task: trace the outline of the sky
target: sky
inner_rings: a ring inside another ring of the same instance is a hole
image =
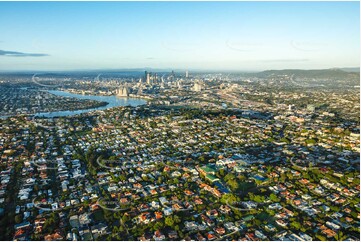
[[[316,69],[340,67],[360,67],[360,9],[359,2],[0,2],[0,70],[6,71],[29,70],[69,70],[143,68],[205,70],[232,70],[247,71],[277,69]]]

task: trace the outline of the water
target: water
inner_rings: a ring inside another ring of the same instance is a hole
[[[69,97],[81,99],[87,99],[106,102],[109,103],[105,106],[94,108],[79,110],[67,111],[45,112],[41,113],[37,113],[33,116],[40,117],[44,117],[49,118],[54,117],[58,117],[74,115],[85,113],[97,110],[104,110],[110,108],[121,106],[137,106],[146,104],[146,101],[142,99],[130,98],[121,97],[113,96],[100,96],[86,95],[74,94],[62,91],[49,90],[49,93],[56,95],[65,97]]]
[[[252,177],[254,177],[254,178],[260,181],[264,181],[268,179],[258,175],[256,175]]]

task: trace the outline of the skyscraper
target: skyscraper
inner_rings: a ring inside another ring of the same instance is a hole
[[[193,90],[197,92],[201,92],[203,89],[203,83],[200,81],[195,81],[194,83]]]
[[[120,97],[127,97],[129,96],[129,92],[127,87],[124,85],[125,86],[121,85],[116,91],[116,95]]]
[[[147,73],[146,76],[146,82],[149,86],[151,84],[150,75],[150,73]]]

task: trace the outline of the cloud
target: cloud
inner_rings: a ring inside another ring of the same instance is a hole
[[[0,56],[18,57],[39,57],[48,56],[48,54],[36,53],[26,53],[22,52],[10,51],[0,50]]]
[[[290,43],[293,48],[300,51],[309,51],[313,52],[314,51],[318,51],[327,46],[327,43],[316,42],[308,41],[296,41],[292,40]]]
[[[156,58],[152,57],[149,57],[145,59],[149,60],[154,60]]]
[[[274,59],[272,60],[262,60],[262,62],[273,62],[277,63],[280,62],[307,62],[310,60],[308,59]]]

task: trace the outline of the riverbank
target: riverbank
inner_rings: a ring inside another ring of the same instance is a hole
[[[114,92],[108,91],[109,92],[102,91],[94,92],[96,91],[83,90],[79,91],[81,90],[69,89],[59,88],[58,91],[60,91],[73,94],[75,95],[90,96],[96,96],[100,97],[111,96],[116,96]],[[124,97],[118,96],[121,98],[129,98],[142,99],[151,100],[155,97],[148,95],[143,95],[133,94],[129,94],[129,96],[128,97]]]
[[[0,87],[0,116],[3,117],[19,115],[32,115],[36,114],[40,112],[69,111],[81,110],[98,108],[107,106],[109,103],[105,100],[79,99],[75,97],[71,97],[62,95],[57,95],[48,91],[23,88]]]
[[[75,94],[62,91],[53,90],[31,91],[27,90],[13,89],[16,92],[21,92],[22,102],[18,104],[17,100],[14,98],[20,95],[15,93],[14,97],[10,96],[5,100],[8,100],[7,106],[12,105],[12,108],[4,112],[4,110],[0,110],[0,118],[5,118],[18,115],[33,115],[37,117],[54,117],[69,116],[88,112],[98,110],[102,110],[114,107],[123,106],[137,106],[146,104],[148,102],[142,99],[111,96],[99,96]],[[28,91],[28,94],[23,93]]]

